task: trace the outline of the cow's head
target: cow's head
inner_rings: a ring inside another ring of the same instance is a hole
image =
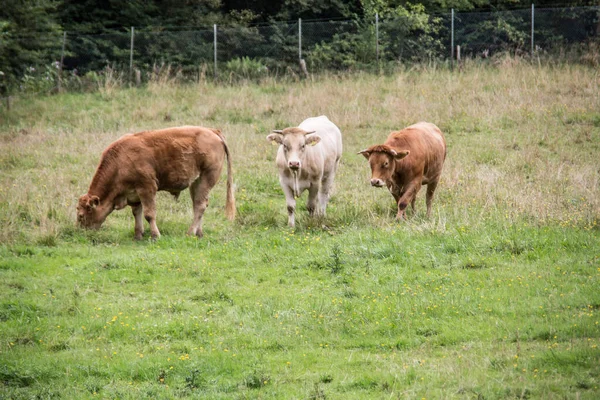
[[[302,167],[306,146],[315,145],[322,139],[313,131],[308,132],[298,128],[287,128],[283,130],[274,130],[273,133],[267,136],[267,140],[277,143],[282,146],[287,165],[291,170],[296,171],[300,170]]]
[[[77,206],[77,222],[82,228],[98,229],[103,223],[106,216],[101,211],[99,206],[100,204],[100,200],[98,196],[86,194],[79,198]]]
[[[386,185],[386,182],[390,181],[395,168],[395,163],[409,155],[410,151],[408,150],[403,150],[397,151],[386,145],[376,145],[361,151],[357,154],[362,154],[369,162],[372,172],[372,176],[370,181],[372,186],[377,187],[382,187]]]

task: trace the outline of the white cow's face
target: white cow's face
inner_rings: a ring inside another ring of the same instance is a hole
[[[275,142],[282,146],[287,166],[293,171],[299,171],[302,167],[306,146],[315,145],[322,139],[318,135],[313,132],[307,132],[298,128],[287,128],[281,131],[277,130],[274,133],[267,136],[268,140]]]

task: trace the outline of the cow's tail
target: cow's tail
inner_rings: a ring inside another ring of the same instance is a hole
[[[212,130],[217,134],[221,140],[227,157],[227,189],[225,211],[226,217],[231,221],[235,219],[236,213],[236,209],[234,192],[233,177],[231,157],[228,146],[222,133],[218,130]]]

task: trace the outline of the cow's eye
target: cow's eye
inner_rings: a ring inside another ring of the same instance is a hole
[[[388,167],[389,163],[389,162],[386,161],[383,165],[384,168]]]
[[[301,149],[304,150],[306,146],[307,145],[302,145]]]
[[[289,149],[287,145],[283,145],[284,151],[288,151]]]

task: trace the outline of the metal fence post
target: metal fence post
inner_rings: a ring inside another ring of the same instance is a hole
[[[302,60],[302,21],[300,17],[298,20],[298,48],[299,60]]]
[[[453,68],[454,64],[454,9],[451,9],[451,46],[450,44],[451,50],[451,68]]]
[[[217,69],[217,24],[214,24],[213,28],[214,32],[214,77],[216,80],[218,76]]]
[[[64,56],[67,31],[63,32],[63,40],[62,44],[61,55],[58,74],[58,91],[60,92],[62,89],[62,76],[63,70]]]
[[[531,7],[531,54],[533,57],[534,51],[534,9],[534,5],[532,2]]]
[[[379,20],[378,13],[377,12],[375,16],[375,20],[376,40],[376,59],[378,66],[379,64]]]
[[[134,28],[132,25],[131,30],[131,34],[130,53],[130,83],[133,82],[133,61],[134,41]]]
[[[305,60],[302,57],[302,21],[300,17],[298,20],[298,47],[299,63],[300,69],[304,75],[307,79],[309,78],[309,74],[307,68]]]

